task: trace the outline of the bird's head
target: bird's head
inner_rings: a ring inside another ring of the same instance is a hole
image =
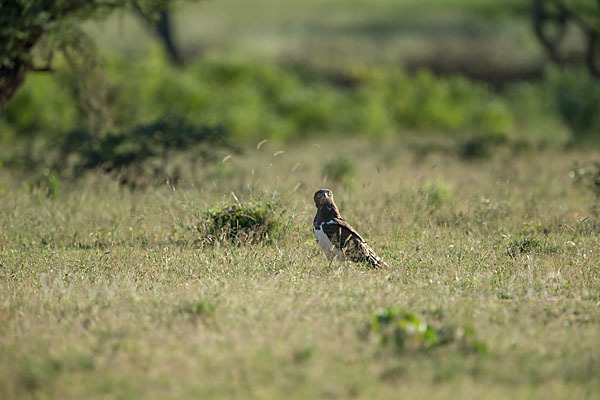
[[[335,207],[335,205],[333,201],[333,195],[331,190],[327,189],[319,189],[314,195],[314,199],[316,207],[319,208],[329,205]]]

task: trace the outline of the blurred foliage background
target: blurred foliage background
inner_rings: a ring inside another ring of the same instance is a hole
[[[194,2],[156,1],[83,2],[66,0],[57,2],[42,1],[3,3],[0,66],[4,85],[18,66],[24,77],[0,111],[0,163],[6,167],[25,170],[47,168],[76,177],[82,170],[99,168],[110,171],[202,144],[208,156],[211,148],[227,146],[239,149],[264,139],[287,143],[322,135],[385,137],[425,136],[450,140],[459,154],[467,158],[487,157],[500,146],[519,152],[546,146],[595,145],[600,128],[598,70],[600,3],[594,0],[509,0],[500,2],[488,0],[349,0],[257,1],[221,0]]]

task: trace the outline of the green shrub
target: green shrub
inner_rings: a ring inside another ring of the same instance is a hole
[[[390,347],[399,352],[412,351],[426,351],[441,346],[456,344],[459,350],[466,352],[475,352],[482,353],[486,351],[486,347],[484,343],[476,338],[475,330],[469,326],[458,328],[448,325],[441,326],[437,329],[423,321],[412,312],[396,307],[388,307],[372,315],[369,327],[369,331],[371,335],[376,337],[380,345],[385,348]]]
[[[57,380],[59,376],[69,372],[86,372],[93,371],[96,366],[94,357],[88,353],[82,353],[71,351],[52,355],[45,353],[38,353],[22,360],[17,370],[17,383],[25,389],[29,391],[34,392],[41,387],[46,387],[50,386]]]
[[[508,247],[508,252],[509,256],[514,257],[523,254],[530,254],[539,252],[542,248],[542,244],[540,242],[537,238],[524,238],[520,239],[511,241]]]
[[[0,117],[8,127],[12,129],[16,135],[32,135],[55,136],[72,128],[84,119],[78,107],[75,93],[72,89],[75,79],[62,73],[52,74],[42,74],[30,73],[25,83],[12,100],[6,104],[0,113]]]
[[[600,114],[598,111],[600,104],[600,83],[588,74],[581,71],[570,71],[568,72],[562,72],[551,75],[551,82],[556,108],[560,116],[565,123],[571,130],[575,142],[587,141],[592,140],[597,141],[600,133]]]
[[[47,169],[45,169],[32,181],[31,186],[31,190],[37,189],[42,191],[47,197],[53,200],[57,199],[60,193],[60,181],[55,172]]]
[[[382,346],[391,345],[398,350],[412,349],[419,350],[428,349],[436,346],[439,342],[438,334],[431,326],[423,322],[411,312],[393,307],[388,307],[373,315],[370,326],[371,332],[378,336]]]
[[[213,317],[215,313],[216,308],[214,304],[208,301],[204,300],[198,300],[194,301],[188,301],[184,303],[177,308],[177,311],[182,314],[194,318],[204,318]]]
[[[106,172],[120,172],[122,183],[134,184],[139,178],[163,178],[166,171],[166,163],[170,157],[181,151],[195,149],[198,154],[207,157],[213,152],[215,147],[226,145],[227,141],[227,132],[220,127],[197,126],[180,117],[170,115],[158,119],[154,122],[136,127],[131,130],[112,132],[96,137],[86,130],[73,130],[66,135],[60,143],[60,156],[56,166],[66,168],[70,166],[64,161],[70,159],[73,163],[72,170],[77,174],[93,169],[100,169]],[[159,164],[150,168],[150,172],[146,172],[144,168],[146,161],[159,160]]]
[[[455,199],[452,191],[452,187],[450,184],[437,180],[428,180],[423,184],[419,190],[419,193],[423,200],[422,204],[426,205],[430,212],[434,212],[440,209],[442,206],[451,204],[455,202]]]
[[[204,212],[204,220],[198,225],[198,229],[201,235],[206,239],[207,243],[213,243],[221,241],[230,241],[238,243],[248,243],[269,242],[284,230],[284,225],[282,219],[284,211],[278,204],[266,202],[256,201],[248,204],[235,203],[231,205],[218,207]]]
[[[535,109],[534,121],[547,121],[552,110],[544,105],[550,96],[540,96],[537,90],[514,90],[507,93],[497,93],[485,85],[459,77],[438,77],[428,72],[408,73],[398,68],[362,67],[338,72],[352,85],[341,85],[319,70],[303,70],[268,64],[243,63],[211,59],[197,60],[183,68],[173,69],[161,53],[152,50],[144,59],[134,63],[115,58],[106,60],[107,104],[99,107],[106,109],[107,129],[113,136],[157,123],[157,116],[176,115],[194,126],[222,126],[236,143],[246,143],[269,138],[285,141],[295,140],[309,134],[358,134],[375,136],[402,134],[408,130],[421,132],[430,131],[463,141],[469,138],[476,138],[466,144],[463,152],[466,158],[485,157],[496,149],[495,144],[520,140],[517,135],[527,133],[522,122],[531,116],[522,110]],[[90,125],[84,107],[78,103],[75,79],[59,63],[56,74],[31,75],[17,95],[0,113],[0,134],[5,140],[28,135],[55,137],[66,132],[83,131]],[[597,85],[577,78],[554,78],[554,85],[547,90],[558,98],[561,112],[576,132],[592,132],[598,124],[594,105],[599,103]],[[558,136],[552,133],[544,133],[538,140]],[[90,132],[95,138],[99,132]]]
[[[498,147],[506,143],[507,139],[501,135],[492,134],[483,136],[481,135],[473,136],[459,143],[458,152],[459,156],[467,160],[471,160],[486,159],[490,158]]]
[[[498,100],[491,100],[481,107],[480,113],[477,117],[477,124],[480,132],[494,139],[501,141],[507,139],[509,134],[513,131],[514,119],[515,118],[513,114],[506,103]]]
[[[585,164],[579,161],[575,161],[569,174],[576,186],[580,186],[590,190],[600,199],[600,162],[597,161],[590,164],[589,163]]]
[[[269,137],[290,140],[309,133],[327,132],[331,134],[352,133],[379,135],[410,129],[425,129],[458,134],[465,130],[494,134],[506,134],[512,130],[512,113],[508,103],[485,86],[462,78],[439,78],[425,71],[412,75],[397,69],[365,68],[343,72],[355,84],[341,87],[317,71],[304,71],[263,64],[246,64],[215,60],[199,60],[181,69],[173,69],[160,52],[152,52],[141,62],[131,63],[123,59],[107,59],[108,102],[106,106],[112,125],[125,130],[154,121],[157,116],[175,113],[196,125],[223,125],[235,139],[252,141]],[[24,87],[0,115],[0,119],[17,134],[27,132],[47,134],[48,130],[55,134],[86,126],[86,115],[77,101],[74,78],[58,67],[60,73],[29,78]]]

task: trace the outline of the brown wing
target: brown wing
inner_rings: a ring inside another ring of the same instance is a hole
[[[344,251],[345,256],[352,261],[365,263],[374,268],[385,267],[387,268],[388,266],[372,249],[366,242],[357,240],[356,238],[349,239]]]
[[[324,223],[322,226],[323,231],[328,237],[332,244],[338,249],[344,249],[345,247],[352,238],[355,238],[360,241],[364,243],[364,239],[344,220],[340,218],[334,218],[328,223]]]
[[[377,256],[371,248],[365,241],[345,220],[338,218],[334,218],[331,223],[326,223],[322,225],[324,233],[327,235],[333,245],[337,248],[343,251],[345,256],[350,260],[356,262],[362,262],[376,268],[383,266],[387,267],[387,265],[381,258]]]

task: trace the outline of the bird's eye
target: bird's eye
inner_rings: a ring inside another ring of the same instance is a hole
[[[319,198],[321,198],[323,194],[322,193],[318,193],[317,196]]]

